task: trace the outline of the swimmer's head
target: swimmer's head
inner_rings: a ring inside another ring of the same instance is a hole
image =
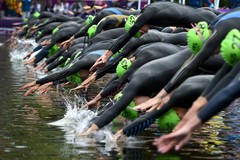
[[[77,73],[71,75],[65,78],[70,82],[71,82],[75,84],[79,84],[78,85],[82,83],[82,79],[80,73],[81,72],[77,72]],[[72,67],[73,63],[70,63],[68,66],[68,68]]]
[[[96,32],[97,26],[98,25],[92,25],[88,30],[88,32],[87,30],[88,36],[89,38],[93,38]]]
[[[121,77],[130,67],[132,63],[129,59],[125,58],[123,58],[118,64],[116,68],[116,72],[118,77]]]
[[[129,105],[127,106],[125,110],[121,112],[121,116],[127,119],[131,120],[136,119],[139,115],[138,111],[137,111],[132,108],[136,106],[136,105],[134,101],[131,101]],[[114,99],[118,101],[122,96],[122,94],[120,91],[119,93],[115,95]]]
[[[176,112],[175,113],[174,109],[172,109],[170,110],[157,119],[157,123],[159,128],[162,130],[166,131],[170,131],[179,123],[180,119]]]
[[[38,31],[37,34],[38,37],[41,36],[42,32],[40,31]]]
[[[39,12],[35,12],[33,15],[34,18],[37,19],[38,19],[41,14]]]
[[[228,65],[233,66],[240,60],[240,34],[239,30],[235,29],[234,29],[230,31],[225,38],[221,43],[220,53],[224,60]]]
[[[125,28],[126,32],[128,32],[132,26],[133,26],[137,19],[137,17],[133,15],[132,15],[128,16],[128,17],[125,23]],[[137,38],[141,37],[141,33],[139,30],[135,35],[136,39]]]
[[[193,28],[188,31],[187,36],[187,40],[189,49],[191,50],[193,54],[197,54],[201,49],[206,40],[210,37],[211,33],[211,30],[208,29],[208,25],[207,22],[201,21],[203,22],[200,22]]]
[[[96,16],[89,15],[85,22],[86,24],[87,25],[88,25],[92,22],[95,17]]]

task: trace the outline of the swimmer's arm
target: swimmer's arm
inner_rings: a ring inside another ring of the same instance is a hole
[[[206,89],[205,89],[201,95],[203,97],[207,97],[205,98],[210,99],[217,91],[223,87],[227,86],[225,85],[223,85],[229,83],[230,80],[231,82],[231,78],[229,76],[224,78],[223,77],[227,75],[227,74],[232,68],[232,67],[226,64],[224,64],[221,68],[216,74],[211,82]],[[225,82],[221,80],[225,79]]]
[[[45,62],[47,65],[51,63],[59,57],[60,57],[64,50],[65,49],[62,49],[59,51],[55,54],[54,54],[48,58]]]
[[[205,107],[198,113],[198,117],[200,118],[202,122],[206,122],[208,120],[213,116],[215,115],[228,106],[232,101],[240,96],[240,88],[239,81],[240,83],[239,77],[239,73],[238,76],[234,83],[221,90],[214,96],[211,99]]]
[[[63,70],[56,72],[40,79],[36,81],[36,83],[41,85],[46,83],[56,81],[68,76],[71,74],[69,70],[70,69],[63,69]]]
[[[168,93],[169,93],[175,89],[177,87],[187,78],[193,73],[198,66],[211,56],[220,44],[222,37],[220,37],[215,33],[213,33],[213,34],[206,42],[202,48],[197,55],[192,58],[191,60],[187,60],[187,61],[177,72],[169,82],[164,88],[164,90]]]

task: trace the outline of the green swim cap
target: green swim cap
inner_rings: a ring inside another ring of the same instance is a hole
[[[33,15],[33,16],[36,20],[41,14],[39,12],[35,12]]]
[[[50,49],[52,53],[54,53],[58,52],[58,45],[56,44]]]
[[[27,24],[23,26],[23,28],[27,28],[29,26]]]
[[[89,15],[85,22],[86,24],[87,25],[88,25],[92,22],[95,17],[96,16]]]
[[[24,18],[23,21],[25,23],[29,22],[28,21],[28,18]]]
[[[220,53],[224,60],[228,65],[233,66],[240,60],[240,34],[239,30],[235,29],[233,29],[228,33],[226,37],[221,43]]]
[[[170,110],[164,114],[159,118],[157,119],[157,123],[159,127],[161,130],[170,131],[179,123],[180,119],[177,114],[174,110],[175,109],[172,109]]]
[[[71,82],[75,84],[81,84],[82,82],[82,81],[81,77],[80,72],[78,72],[74,74],[67,77],[65,78],[70,82]],[[67,67],[69,68],[74,64],[72,63]]]
[[[128,17],[125,23],[125,28],[126,32],[128,32],[132,26],[133,26],[137,19],[137,17],[133,15],[132,15],[128,16]],[[134,36],[134,37],[138,38],[141,37],[141,34],[139,30]]]
[[[98,25],[92,25],[88,30],[87,32],[89,37],[89,38],[93,38],[96,32],[97,26]]]
[[[121,116],[127,119],[132,120],[137,118],[138,116],[139,118],[139,113],[137,111],[133,110],[133,107],[137,106],[136,105],[134,101],[131,101],[130,103],[125,110],[121,112]],[[115,95],[114,99],[118,101],[122,96],[122,94],[120,91],[119,93]]]
[[[43,33],[40,31],[39,31],[37,32],[37,36],[39,36]]]
[[[52,32],[52,35],[54,35],[59,29],[57,26]]]
[[[118,77],[121,77],[130,67],[132,63],[129,59],[125,58],[123,58],[118,64],[116,68],[116,72]]]
[[[193,54],[197,54],[201,49],[205,41],[210,37],[211,33],[212,32],[208,29],[208,25],[207,22],[201,21],[203,22],[200,22],[193,28],[188,31],[187,36],[187,40],[189,49],[191,50]]]

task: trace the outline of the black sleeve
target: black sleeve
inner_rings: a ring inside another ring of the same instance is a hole
[[[239,86],[240,78],[240,74],[238,74],[231,84],[219,91],[216,95],[212,97],[208,103],[198,114],[198,116],[203,123],[210,119],[210,118],[218,113],[225,108],[234,100],[240,96],[240,84]]]
[[[47,67],[48,71],[50,71],[57,67],[66,61],[68,58],[67,56],[64,56],[60,59],[58,59],[53,62],[49,65]]]
[[[214,77],[214,78],[209,85],[204,91],[201,96],[206,97],[209,93],[214,87],[231,69],[232,68],[228,65],[226,64],[225,63],[219,71],[218,71]]]
[[[106,30],[110,29],[115,28],[115,27],[118,22],[119,21],[115,18],[108,18],[106,19],[102,21],[101,20],[99,24],[98,22],[97,28],[95,34],[96,35],[100,33],[104,30]]]
[[[221,30],[214,32],[213,33],[210,38],[206,41],[202,48],[196,56],[191,60],[183,65],[180,70],[176,73],[170,81],[164,88],[165,89],[167,93],[169,93],[174,90],[177,86],[187,78],[198,66],[211,56],[211,55],[220,44],[222,40],[225,36],[226,34],[226,30],[222,31],[223,27]],[[221,26],[224,27],[226,26]]]
[[[97,128],[101,128],[108,124],[122,112],[128,105],[133,99],[138,91],[139,82],[133,82],[132,85],[129,85],[124,88],[122,92],[123,95],[122,96],[117,102],[103,113],[95,122],[95,124],[99,127]]]
[[[66,50],[62,49],[59,51],[55,54],[54,54],[48,58],[45,62],[47,65],[51,63],[59,57],[61,56],[61,54]]]
[[[52,42],[41,50],[36,56],[35,54],[35,58],[36,58],[34,62],[37,63],[39,62],[48,55],[49,51],[49,49],[53,47],[55,43],[55,41],[54,43],[52,39]]]
[[[123,128],[123,133],[127,135],[128,136],[134,136],[141,132],[142,131],[146,128],[150,126],[156,119],[168,111],[173,107],[167,104],[160,108],[162,109],[151,111],[153,112],[147,113],[144,115],[143,115],[132,122],[127,126]]]
[[[53,85],[55,86],[60,84],[68,82],[69,81],[65,78],[61,79],[57,81],[53,81]]]
[[[218,82],[220,83],[216,83],[217,85],[208,93],[206,97],[208,100],[212,98],[218,91],[225,87],[229,84],[230,84],[230,83],[239,72],[240,68],[240,63],[239,63],[235,65],[233,69],[232,67],[232,70],[223,78]],[[230,69],[230,66],[229,67]]]

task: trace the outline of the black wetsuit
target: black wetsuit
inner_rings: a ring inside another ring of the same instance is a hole
[[[95,34],[96,35],[105,30],[107,30],[120,27],[124,27],[125,23],[126,20],[128,16],[126,15],[111,15],[109,16],[108,16],[104,18],[97,24],[97,28]]]
[[[48,52],[49,49],[53,47],[56,43],[59,43],[64,41],[68,39],[78,30],[79,26],[82,26],[80,25],[78,26],[74,26],[65,28],[59,31],[55,34],[52,36],[51,43],[44,48],[35,56],[36,58],[37,59],[33,62],[37,63],[43,59],[43,58],[47,56]]]
[[[209,23],[213,20],[216,16],[213,12],[199,8],[200,9],[195,9],[188,6],[181,5],[176,3],[166,2],[155,2],[157,3],[153,3],[146,7],[141,11],[141,15],[140,15],[135,23],[127,33],[121,36],[118,40],[109,50],[115,53],[124,46],[124,44],[140,30],[145,24],[159,26],[163,27],[174,26],[182,27],[191,28],[191,23],[196,23],[200,21],[205,21]]]
[[[230,84],[220,90],[219,91],[219,92],[212,97],[208,103],[198,114],[198,116],[203,123],[210,119],[211,117],[215,115],[221,111],[225,108],[229,106],[232,101],[240,97],[240,74],[238,71],[238,73],[235,77]]]
[[[219,47],[221,42],[225,37],[229,31],[235,28],[240,30],[239,22],[240,24],[240,8],[237,8],[225,14],[219,16],[214,20],[212,22],[208,28],[212,29],[213,33],[207,40],[202,48],[196,56],[179,70],[173,78],[164,88],[167,93],[169,93],[175,88],[183,81],[187,78],[190,73],[202,63],[211,56],[214,51]]]
[[[130,82],[124,88],[122,92],[122,97],[112,106],[103,113],[95,122],[96,125],[100,128],[101,128],[109,123],[124,110],[127,106],[133,99],[136,95],[141,95],[152,96],[154,92],[155,93],[158,92],[160,88],[161,88],[165,85],[178,69],[187,58],[191,56],[191,52],[187,49],[183,50],[178,53],[156,60],[150,62],[146,64],[141,67],[135,72],[131,78]],[[174,61],[178,61],[176,62],[174,64]],[[157,69],[157,68],[161,68],[162,69]]]
[[[62,52],[58,59],[53,62],[47,66],[47,70],[50,71],[55,68],[59,66],[60,65],[61,65],[77,51],[78,52],[80,52],[83,48],[84,44],[82,44],[84,43],[73,46],[67,51]]]
[[[157,110],[155,110],[140,117],[135,120],[128,125],[128,126],[124,127],[123,132],[125,134],[128,136],[132,136],[137,134],[152,124],[155,120],[168,111],[172,108],[175,107],[179,107],[186,108],[186,109],[190,108],[194,100],[198,99],[197,98],[207,86],[209,84],[213,77],[213,75],[197,75],[199,76],[194,76],[189,78],[182,83],[173,93],[168,103],[165,104],[161,109]]]
[[[133,11],[125,10],[121,8],[106,8],[108,9],[104,9],[97,13],[95,17],[92,22],[88,25],[87,25],[77,32],[74,36],[76,38],[83,36],[85,36],[85,35],[90,27],[93,25],[97,25],[101,20],[102,19],[107,16],[115,14],[120,15],[136,15],[140,12],[138,11]]]
[[[170,43],[178,45],[185,45],[186,43],[186,39],[187,33],[181,33],[173,34],[158,32],[151,32],[144,34],[142,37],[138,38],[133,38],[125,45],[123,49],[119,54],[114,60],[107,63],[106,66],[96,72],[97,74],[97,79],[109,72],[109,68],[110,69],[114,68],[122,58],[130,55],[132,51],[136,50],[136,49],[142,45],[155,42],[163,42]]]
[[[125,109],[127,105],[131,102],[136,95],[143,95],[152,96],[154,92],[155,93],[159,91],[172,77],[175,73],[182,65],[191,55],[191,53],[189,49],[185,49],[177,53],[157,60],[152,61],[144,65],[137,70],[132,76],[130,81],[125,88],[124,88],[122,93],[123,95],[118,102],[104,112],[102,116],[97,120],[95,124],[100,128],[111,122],[119,113]],[[207,63],[211,62],[214,58],[210,59],[209,59]],[[218,66],[222,66],[222,61],[217,61],[221,64]],[[196,72],[192,74],[198,74],[198,72]]]
[[[145,45],[139,49],[134,52],[133,55],[134,56],[136,60],[135,60],[127,71],[119,78],[107,84],[107,85],[101,92],[101,97],[103,97],[103,98],[108,96],[114,92],[116,93],[127,81],[128,83],[129,78],[136,70],[148,62],[149,62],[156,59],[165,57],[178,52],[179,51],[183,49],[183,48],[167,43],[157,42],[147,45]]]
[[[52,32],[55,28],[61,24],[60,22],[55,22],[51,23],[47,25],[41,30],[40,29],[41,33],[40,35],[36,37],[36,41],[40,40],[41,38],[47,35],[52,34]]]
[[[66,77],[79,71],[81,70],[79,69],[84,69],[88,70],[95,62],[101,55],[105,51],[107,47],[108,47],[113,43],[108,41],[109,42],[100,42],[97,44],[93,45],[85,50],[85,53],[84,53],[79,57],[72,62],[73,66],[72,64],[69,68],[69,65],[63,68],[62,70],[47,76],[36,81],[37,84],[41,84],[41,85],[46,83],[56,81]],[[97,51],[101,50],[100,55]],[[95,51],[97,52],[94,52]]]

